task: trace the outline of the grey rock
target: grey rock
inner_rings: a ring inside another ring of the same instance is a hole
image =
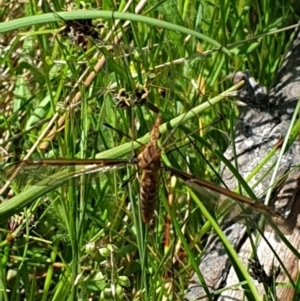
[[[281,144],[287,133],[297,101],[300,97],[300,28],[295,31],[295,38],[281,68],[276,77],[268,95],[265,94],[265,89],[257,84],[252,78],[244,88],[239,93],[239,97],[243,104],[240,108],[240,115],[236,125],[234,143],[228,147],[224,155],[234,166],[237,161],[236,169],[245,180],[253,170],[269,153],[273,148]],[[206,283],[200,284],[198,278],[194,275],[184,300],[197,300],[206,295],[202,285],[206,285],[211,292],[229,284],[227,277],[229,272],[230,262],[222,244],[213,233],[208,241],[206,250],[199,267]],[[295,227],[300,207],[296,202],[300,197],[295,197],[299,184],[300,174],[298,169],[292,169],[300,163],[300,143],[297,139],[282,158],[276,178],[281,179],[282,175],[287,174],[281,184],[275,192],[270,205],[289,218],[289,227]],[[265,194],[271,180],[274,164],[278,161],[279,150],[247,184],[253,188],[254,194],[259,198]],[[244,236],[245,229],[243,225],[235,223],[226,228],[225,232],[230,243],[238,249]],[[234,190],[238,185],[236,178],[223,163],[221,169],[222,178],[229,189]],[[219,300],[240,300],[241,296],[225,294]],[[250,76],[246,73],[237,73],[233,80],[236,82]]]

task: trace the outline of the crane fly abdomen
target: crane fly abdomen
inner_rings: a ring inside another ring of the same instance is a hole
[[[158,196],[158,170],[153,172],[154,171],[150,171],[150,172],[145,170],[142,175],[141,182],[140,192],[141,206],[142,218],[144,223],[149,223],[151,220],[153,216]]]
[[[152,130],[150,134],[150,140],[148,143],[138,155],[137,158],[137,164],[139,168],[143,170],[141,179],[140,190],[141,208],[142,218],[144,223],[149,223],[153,217],[156,201],[158,197],[158,191],[159,171],[161,163],[161,150],[157,144],[157,141],[159,137],[159,127],[162,122],[162,117],[159,115],[157,118]]]

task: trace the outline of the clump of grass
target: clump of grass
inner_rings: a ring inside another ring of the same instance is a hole
[[[64,10],[57,1],[38,8],[32,4],[21,5],[13,10],[13,4],[8,3],[2,9],[3,21],[28,16],[27,23],[16,23],[14,31],[2,22],[0,26],[7,46],[1,55],[1,68],[5,77],[1,87],[1,132],[4,137],[2,147],[6,157],[3,164],[24,159],[30,152],[30,158],[130,158],[135,150],[131,141],[148,134],[157,115],[149,108],[158,107],[166,122],[172,122],[180,114],[186,114],[194,108],[220,94],[232,85],[227,76],[238,70],[249,69],[264,85],[269,86],[285,52],[290,32],[269,35],[273,30],[285,27],[293,22],[290,4],[280,5],[270,12],[271,1],[246,6],[243,1],[211,2],[163,2],[149,1],[148,6],[142,9],[135,22],[127,23],[124,15],[117,15],[126,5],[126,1],[120,1],[118,8],[105,2],[101,9],[111,11],[110,18],[93,20],[94,30],[103,37],[100,41],[71,30],[68,37],[59,33],[68,24],[53,14],[47,16],[54,22],[43,24],[40,14]],[[1,272],[2,278],[0,294],[4,300],[86,300],[95,299],[162,300],[182,298],[190,276],[195,270],[200,275],[197,265],[202,245],[199,236],[205,221],[199,214],[199,209],[189,198],[184,183],[170,188],[169,177],[162,172],[157,213],[153,225],[149,228],[141,223],[138,200],[139,186],[136,180],[122,186],[136,172],[135,167],[129,166],[124,169],[102,173],[94,179],[91,175],[50,185],[55,179],[57,170],[38,169],[34,174],[23,174],[10,186],[16,197],[0,205],[0,215],[3,219],[1,238]],[[179,119],[174,130],[165,133],[166,143],[162,145],[166,153],[165,162],[198,177],[217,182],[218,159],[214,151],[224,152],[229,142],[227,134],[233,129],[233,121],[238,112],[231,102],[224,100],[187,120]],[[118,93],[122,88],[126,91],[129,105],[135,98],[135,90],[141,87],[147,91],[146,104],[125,110],[117,107]],[[84,8],[73,15],[64,14],[64,18],[86,18],[97,12]],[[167,246],[165,226],[169,214],[174,228]],[[164,25],[160,23],[150,25],[144,14],[155,19],[167,21]],[[45,177],[51,179],[43,186],[31,187]],[[170,210],[168,203],[172,190],[175,196],[174,205]],[[196,31],[190,35],[178,30],[178,26]],[[6,217],[11,217],[11,231],[6,231]],[[196,32],[204,34],[203,41],[196,38]],[[21,220],[14,220],[20,211],[24,212]],[[103,123],[108,123],[120,132],[105,127]],[[216,48],[217,43],[223,44],[224,49]],[[128,12],[134,12],[134,7],[129,5]],[[90,7],[96,9],[97,3],[92,2]],[[18,233],[24,233],[20,238],[14,237]],[[124,17],[120,22],[115,16]]]

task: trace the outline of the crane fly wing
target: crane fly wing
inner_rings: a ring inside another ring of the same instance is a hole
[[[211,209],[215,209],[223,218],[248,224],[251,226],[257,227],[258,223],[258,218],[262,215],[267,219],[269,224],[272,226],[276,225],[284,234],[290,234],[293,230],[284,216],[272,208],[265,205],[259,201],[255,201],[245,196],[236,193],[232,191],[209,182],[193,177],[193,176],[174,168],[165,166],[164,169],[175,175],[185,182],[190,187],[200,195],[202,201]]]
[[[102,174],[111,170],[122,168],[131,163],[130,160],[114,159],[46,159],[42,160],[26,160],[17,162],[10,165],[5,168],[3,174],[6,181],[14,181],[23,186],[28,184],[35,185],[47,186],[60,181],[64,182],[72,178],[76,178],[85,175],[98,173]]]

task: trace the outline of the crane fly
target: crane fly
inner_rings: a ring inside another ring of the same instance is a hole
[[[159,173],[163,170],[172,174],[179,178],[187,185],[196,191],[200,191],[208,196],[207,201],[209,206],[216,204],[218,200],[211,192],[222,196],[224,203],[224,196],[226,200],[232,200],[237,201],[239,210],[235,210],[239,215],[243,212],[251,215],[251,219],[259,213],[263,214],[272,224],[277,224],[282,231],[289,234],[293,229],[289,226],[285,217],[280,213],[270,207],[227,189],[197,178],[187,173],[162,163],[161,156],[161,149],[158,145],[159,133],[159,128],[162,123],[162,118],[159,114],[150,133],[150,140],[140,151],[136,156],[131,159],[61,159],[29,160],[18,162],[6,170],[6,174],[10,174],[12,179],[15,173],[25,170],[39,170],[40,167],[51,166],[70,166],[75,168],[70,172],[63,171],[53,176],[44,180],[37,184],[43,186],[60,186],[71,178],[74,178],[98,172],[103,173],[110,170],[123,168],[128,165],[135,165],[142,173],[140,184],[140,191],[141,213],[143,222],[148,223],[152,220],[154,213],[158,197]],[[228,210],[232,211],[232,206]]]

